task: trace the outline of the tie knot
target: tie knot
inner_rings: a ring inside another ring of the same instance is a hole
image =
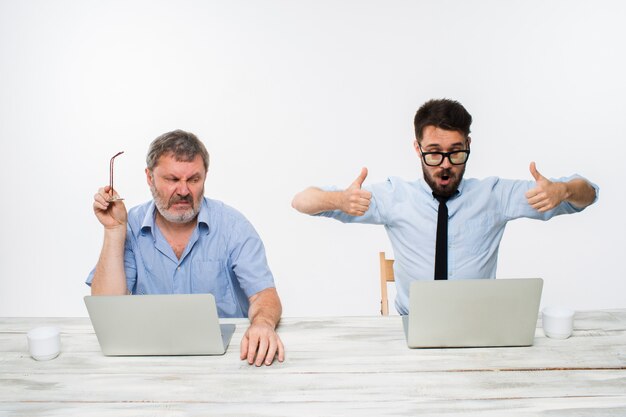
[[[434,193],[433,194],[434,198],[438,200],[440,204],[442,204],[440,203],[446,204],[446,203],[450,197],[451,196],[446,196],[438,195]]]

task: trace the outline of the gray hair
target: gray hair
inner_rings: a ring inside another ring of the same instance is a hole
[[[209,160],[209,155],[203,143],[192,133],[181,130],[175,130],[170,132],[163,134],[155,139],[150,145],[146,159],[147,168],[152,172],[157,164],[159,158],[166,154],[172,153],[177,161],[190,162],[198,155],[202,157],[205,169],[208,172]]]

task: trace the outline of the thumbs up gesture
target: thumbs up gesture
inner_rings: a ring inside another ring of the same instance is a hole
[[[360,174],[351,185],[342,192],[341,197],[340,209],[347,214],[354,216],[363,216],[369,207],[372,194],[368,191],[361,188],[368,174],[367,168],[363,167]]]
[[[536,210],[540,212],[545,212],[554,208],[567,198],[567,188],[564,183],[558,182],[552,182],[542,175],[537,170],[535,162],[530,162],[530,172],[536,182],[536,187],[528,191],[525,195],[529,204]]]

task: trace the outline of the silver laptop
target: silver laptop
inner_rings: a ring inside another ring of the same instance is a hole
[[[129,355],[220,355],[225,353],[235,328],[234,324],[219,324],[215,300],[212,294],[173,294],[169,295],[86,296],[84,300],[103,354],[108,356]]]
[[[543,284],[542,278],[527,278],[523,279],[480,279],[433,281],[415,281],[410,284],[409,316],[402,316],[408,345],[411,348],[529,346],[533,344]]]

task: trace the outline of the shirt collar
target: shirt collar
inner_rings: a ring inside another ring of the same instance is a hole
[[[156,208],[154,200],[152,200],[147,210],[142,222],[139,232],[142,234],[150,233],[155,226],[155,212]]]
[[[152,231],[155,227],[156,217],[156,211],[157,209],[154,200],[152,200],[147,210],[142,222],[139,232],[143,234],[148,233],[152,233]],[[203,197],[201,204],[199,213],[197,219],[198,227],[200,230],[200,232],[209,233],[209,219],[210,215],[208,206],[207,199]]]
[[[460,183],[455,194],[452,198],[456,198],[462,194],[464,188],[465,180],[466,179],[462,178]]]
[[[200,210],[198,216],[198,224],[201,232],[208,234],[209,232],[210,211],[208,205],[207,199],[203,196]]]

